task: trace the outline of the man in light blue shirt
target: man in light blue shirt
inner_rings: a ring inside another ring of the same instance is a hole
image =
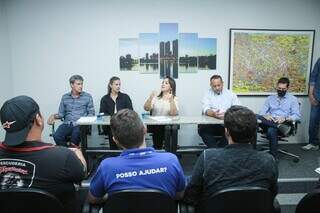
[[[320,118],[320,103],[319,105],[320,99],[320,58],[319,58],[314,67],[312,72],[310,76],[309,89],[309,99],[311,104],[311,108],[309,124],[309,143],[306,145],[302,147],[302,149],[307,150],[318,150],[319,148],[319,139],[318,135]]]
[[[268,96],[257,118],[261,121],[260,126],[267,131],[267,136],[270,143],[270,151],[273,156],[277,159],[278,136],[279,132],[286,137],[290,133],[292,121],[300,120],[301,116],[299,107],[299,103],[296,97],[292,95],[287,92],[289,87],[290,82],[288,78],[283,77],[278,80],[277,87],[277,94],[275,95]]]
[[[211,88],[206,92],[202,100],[202,114],[213,117],[219,119],[224,120],[224,114],[231,106],[236,105],[241,105],[236,95],[230,91],[223,88],[223,81],[220,75],[213,75],[210,79],[210,84]],[[223,147],[227,145],[227,141],[225,137],[225,132],[223,124],[216,124],[214,125],[198,125],[198,132],[205,144],[210,148]],[[222,140],[217,140],[217,137],[222,137]]]
[[[47,123],[50,125],[54,124],[55,119],[62,119],[64,124],[61,124],[57,130],[53,135],[53,137],[57,145],[67,146],[67,137],[71,137],[71,144],[78,146],[80,142],[80,129],[78,125],[76,125],[76,121],[82,116],[92,116],[95,114],[92,96],[90,94],[83,91],[83,80],[82,76],[78,75],[72,75],[69,80],[71,88],[71,92],[66,93],[62,97],[59,108],[59,112],[50,116]]]

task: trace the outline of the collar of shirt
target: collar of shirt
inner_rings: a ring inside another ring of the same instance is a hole
[[[67,94],[72,97],[73,97],[72,94],[72,92],[68,92]],[[80,92],[79,96],[81,96],[85,93],[84,92],[85,91]]]
[[[286,96],[280,97],[277,95],[275,96],[280,100],[282,100],[288,98],[288,90],[285,95]]]
[[[123,95],[124,94],[119,91],[118,95],[116,99],[117,101],[118,97],[120,99]],[[111,93],[106,95],[111,99],[113,99],[111,97]]]
[[[9,146],[2,143],[0,143],[0,148],[2,148],[9,151],[18,152],[31,152],[38,151],[54,147],[56,146],[50,143],[46,143],[41,141],[24,141],[23,143],[17,146]]]
[[[219,94],[215,93],[213,89],[211,88],[210,87],[210,91],[212,95],[217,96],[223,95],[225,90],[223,88],[222,90]]]
[[[288,92],[284,95],[286,96],[280,97],[277,95],[275,95],[276,100],[278,103],[278,105],[282,105],[283,104],[287,101],[289,97]]]
[[[239,148],[253,149],[252,144],[244,143],[236,143],[232,144],[229,144],[225,147],[226,149]]]
[[[150,147],[146,147],[148,148],[139,148],[127,149],[123,151],[120,155],[121,156],[142,156],[153,153],[155,152],[154,148]]]

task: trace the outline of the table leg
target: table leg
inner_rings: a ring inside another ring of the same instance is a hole
[[[87,156],[86,152],[87,148],[87,131],[86,131],[88,127],[89,126],[81,125],[80,128],[81,145],[81,152],[82,150],[83,155],[87,161]]]
[[[178,132],[179,126],[177,125],[172,125],[171,128],[171,148],[170,152],[174,153],[175,154],[176,154],[178,142]]]
[[[171,130],[171,125],[166,125],[165,128],[165,151],[170,152],[171,152],[171,146],[172,142],[171,139],[172,141]]]
[[[92,165],[91,158],[90,160],[89,156],[86,151],[87,151],[88,147],[87,140],[87,131],[89,127],[90,126],[85,125],[81,125],[80,128],[81,145],[81,150],[84,157],[86,161],[87,165],[87,175],[89,176],[93,167]]]

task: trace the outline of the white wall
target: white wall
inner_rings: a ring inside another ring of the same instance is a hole
[[[214,72],[222,75],[227,84],[228,78],[229,28],[258,28],[281,29],[315,29],[319,33],[320,7],[320,1],[314,0],[241,0],[210,0],[204,1],[189,0],[181,1],[165,0],[161,1],[149,0],[131,1],[107,0],[71,0],[67,1],[33,0],[24,1],[14,0],[6,0],[6,5],[12,57],[12,71],[14,87],[14,95],[27,94],[35,98],[39,103],[43,113],[46,117],[57,110],[61,95],[69,90],[68,80],[69,76],[76,73],[85,76],[85,90],[92,93],[97,110],[100,98],[106,93],[107,81],[112,75],[118,75],[122,80],[122,90],[131,96],[135,109],[141,113],[144,101],[152,90],[160,88],[160,80],[158,75],[145,75],[134,72],[119,72],[118,55],[118,38],[137,37],[140,32],[158,32],[160,22],[179,22],[179,32],[194,32],[199,33],[199,37],[216,37],[218,41],[217,72],[200,71],[196,74],[180,74],[177,83],[177,92],[180,102],[181,114],[192,115],[200,114],[201,108],[200,100],[204,92],[209,86],[209,78]],[[194,126],[183,126],[179,134],[179,143],[189,144],[199,140]],[[306,121],[309,111],[309,104],[304,96],[301,100],[304,117],[298,137],[301,142],[307,140],[306,127]],[[241,97],[242,103],[256,111],[262,106],[265,97]],[[314,59],[320,56],[319,44],[320,38],[316,33]],[[49,127],[44,134],[48,135]]]
[[[11,67],[10,44],[9,39],[7,24],[7,19],[6,12],[3,1],[0,1],[0,103],[1,107],[4,101],[10,97],[13,94],[12,89],[13,91],[12,81],[11,74],[12,76]],[[1,127],[0,130],[0,140],[1,142],[4,137],[4,131]]]

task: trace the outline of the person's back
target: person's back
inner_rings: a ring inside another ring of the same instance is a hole
[[[100,184],[96,182],[102,181],[104,185],[103,193],[111,194],[114,192],[129,189],[156,189],[165,192],[174,198],[177,191],[183,191],[185,184],[180,164],[176,156],[170,153],[158,153],[152,148],[139,148],[137,149],[130,149],[126,150],[118,157],[105,159],[101,164],[97,171],[95,178],[91,181],[91,185]],[[97,196],[99,196],[100,192],[94,190],[90,191]]]
[[[1,109],[1,121],[6,132],[5,140],[0,145],[0,185],[1,189],[14,188],[35,188],[44,190],[56,196],[63,204],[67,212],[74,212],[75,208],[75,192],[74,183],[81,181],[85,177],[86,164],[80,150],[76,149],[69,149],[62,147],[57,147],[51,144],[42,142],[41,138],[44,122],[40,112],[39,107],[35,101],[29,97],[25,96],[19,96],[5,102]]]
[[[260,152],[253,149],[251,144],[231,144],[222,149],[209,149],[199,158],[203,158],[204,165],[203,169],[204,179],[203,187],[204,197],[209,197],[216,192],[229,187],[246,186],[255,186],[270,189],[276,195],[276,179],[275,174],[276,170],[273,157],[269,154],[264,152]]]
[[[233,106],[226,111],[224,119],[225,131],[229,144],[225,148],[219,149],[209,149],[204,151],[197,161],[190,181],[186,189],[185,198],[185,202],[195,204],[200,201],[209,199],[212,195],[220,190],[238,186],[252,186],[263,187],[270,190],[274,197],[277,193],[277,184],[278,170],[274,159],[270,154],[261,152],[254,150],[252,145],[256,140],[256,133],[257,123],[255,115],[252,111],[244,107],[238,106]]]
[[[182,196],[185,186],[185,180],[182,168],[176,156],[170,153],[158,153],[152,148],[147,148],[145,144],[144,137],[146,130],[137,113],[129,109],[125,109],[112,116],[110,123],[115,142],[120,147],[125,149],[120,156],[106,159],[100,164],[98,169],[90,184],[90,189],[88,198],[91,203],[97,203],[104,202],[106,197],[114,192],[129,189],[141,190],[142,189],[156,189],[165,192],[173,198],[178,198]]]
[[[73,152],[66,148],[54,146],[51,144],[35,141],[29,141],[15,147],[9,147],[3,144],[0,144],[0,170],[2,171],[1,178],[1,189],[20,187],[28,187],[42,189],[54,195],[66,206],[71,205],[75,198],[75,193],[74,182],[80,182],[84,177],[84,171],[83,166],[79,160],[74,154]]]

